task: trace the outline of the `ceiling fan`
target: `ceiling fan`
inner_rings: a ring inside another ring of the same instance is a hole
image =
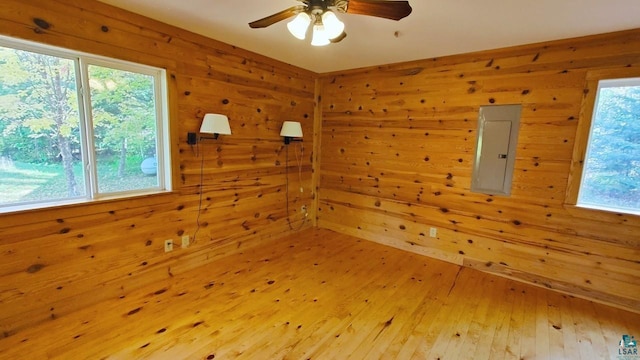
[[[291,17],[296,16],[287,26],[292,35],[299,39],[304,40],[311,24],[313,31],[311,44],[315,46],[322,46],[341,41],[345,38],[344,25],[337,17],[335,13],[366,15],[394,20],[399,20],[409,15],[413,11],[408,1],[366,0],[297,0],[303,4],[294,6],[264,18],[249,23],[250,28],[264,28]]]

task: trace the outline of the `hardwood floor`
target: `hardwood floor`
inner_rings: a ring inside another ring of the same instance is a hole
[[[618,359],[619,343],[623,335],[640,336],[640,315],[535,287],[324,230],[310,230],[298,235],[264,244],[218,261],[211,265],[113,300],[47,322],[0,340],[0,359],[10,359],[289,359]]]

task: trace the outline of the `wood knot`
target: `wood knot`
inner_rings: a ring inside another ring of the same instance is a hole
[[[34,18],[33,21],[34,24],[40,28],[46,30],[50,28],[51,26],[46,20],[39,18]]]
[[[26,271],[31,274],[36,273],[43,269],[46,266],[42,264],[34,264],[30,266],[29,266]]]
[[[135,309],[134,309],[127,313],[129,314],[126,315],[133,315],[139,312],[142,308],[140,307]]]
[[[395,316],[391,318],[384,323],[384,327],[388,327],[391,326]]]

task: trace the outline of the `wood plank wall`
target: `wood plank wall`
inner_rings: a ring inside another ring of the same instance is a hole
[[[171,124],[175,186],[171,194],[36,211],[0,215],[0,336],[8,336],[35,323],[51,320],[103,300],[124,297],[134,289],[168,278],[265,239],[283,236],[299,229],[312,227],[313,212],[312,161],[316,74],[94,1],[86,0],[3,0],[0,4],[0,34],[111,57],[166,68],[169,81]],[[288,222],[285,202],[287,153],[278,134],[283,120],[300,121],[307,136],[304,153],[300,160],[302,171],[299,179],[294,144],[289,149],[290,210],[291,228]],[[208,112],[224,113],[229,117],[233,135],[200,144],[198,156],[186,143],[187,132],[197,132],[203,115]],[[200,198],[200,168],[202,163],[203,171],[201,226],[190,249],[179,249],[180,238],[184,233],[194,238]],[[172,253],[163,253],[164,239],[172,239],[178,244]],[[299,211],[304,204],[311,210],[308,219]],[[44,20],[49,28],[38,27],[33,21],[37,18]]]
[[[636,217],[594,212],[583,214],[562,206],[586,71],[591,69],[640,65],[640,31],[635,31],[323,75],[318,83],[318,75],[94,1],[84,0],[5,0],[0,3],[0,34],[166,68],[169,75],[171,123],[175,191],[170,194],[36,211],[0,215],[0,329],[5,337],[36,323],[51,320],[103,300],[124,297],[134,289],[166,279],[267,238],[279,237],[312,224],[316,217],[313,201],[318,201],[318,225],[415,252],[638,311],[640,300],[640,220]],[[513,193],[509,199],[469,193],[478,106],[488,104],[522,103],[524,107]],[[178,240],[184,234],[194,235],[199,204],[201,160],[186,143],[186,133],[196,131],[205,112],[220,112],[229,116],[234,135],[200,145],[204,159],[202,224],[192,248],[164,254],[162,243],[167,238]],[[286,218],[286,152],[278,135],[282,120],[301,120],[306,136],[300,183],[292,146],[289,155],[291,228]],[[34,18],[44,19],[50,26],[46,30],[35,25]],[[298,209],[303,204],[311,209],[307,221]],[[438,238],[427,237],[430,226],[438,227]],[[315,107],[315,95],[323,97],[322,107]],[[322,157],[314,161],[322,148]]]
[[[640,67],[640,29],[630,31],[361,69],[322,75],[321,174],[319,188],[318,226],[485,271],[592,299],[635,311],[640,311],[640,217],[593,211],[580,211],[564,204],[570,165],[587,71],[605,68]],[[478,110],[481,105],[523,104],[511,197],[491,196],[469,192],[476,143]],[[430,227],[437,227],[437,238],[429,237]]]

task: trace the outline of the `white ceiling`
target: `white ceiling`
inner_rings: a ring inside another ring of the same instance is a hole
[[[319,73],[443,56],[565,38],[636,28],[640,28],[640,0],[409,0],[414,12],[406,18],[396,21],[362,15],[338,14],[348,35],[342,42],[324,47],[312,47],[308,40],[302,41],[291,36],[286,27],[287,19],[264,29],[250,29],[248,23],[301,3],[295,0],[99,0],[106,3],[185,29]]]

